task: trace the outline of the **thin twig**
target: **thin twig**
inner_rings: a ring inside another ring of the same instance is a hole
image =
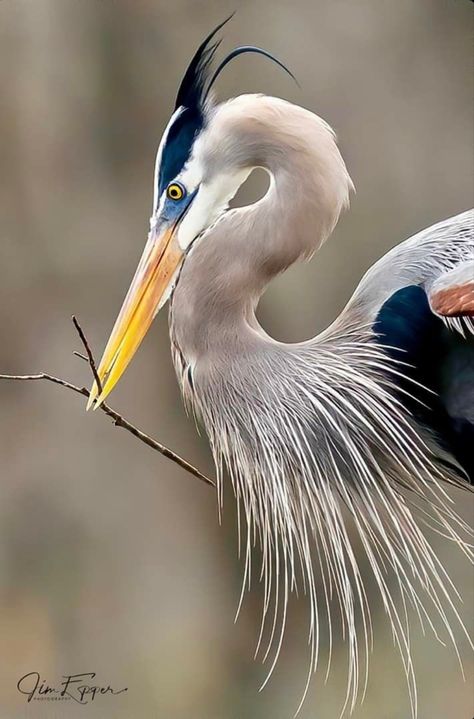
[[[97,369],[93,354],[86,337],[75,315],[72,315],[72,321],[78,333],[84,347],[86,351],[89,364],[97,386],[100,395],[102,392],[102,386]]]
[[[148,446],[174,462],[198,479],[210,486],[215,487],[215,482],[183,458],[133,425],[121,415],[104,402],[98,408],[113,420],[115,426],[123,428]],[[79,387],[65,380],[46,373],[40,373],[31,375],[16,375],[0,374],[0,380],[21,381],[32,381],[45,380],[57,384],[85,397],[89,398],[89,391],[84,387]],[[82,355],[80,357],[87,360],[99,388],[100,384],[93,355],[84,333],[77,319],[73,316],[73,322],[87,353],[87,358]]]
[[[209,485],[215,487],[215,482],[202,473],[195,467],[177,454],[133,425],[104,402],[98,408],[113,419],[115,426],[122,427],[153,449],[159,452],[164,456],[173,461],[194,476]],[[32,375],[14,375],[0,374],[0,380],[21,381],[30,381],[45,380],[59,385],[71,390],[88,398],[90,393],[85,387],[81,388],[69,382],[46,373],[41,373]]]

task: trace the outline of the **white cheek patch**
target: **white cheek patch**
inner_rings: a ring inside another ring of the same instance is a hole
[[[202,180],[204,173],[204,169],[199,157],[196,156],[195,150],[194,149],[191,157],[186,163],[183,169],[177,178],[186,188],[189,195],[199,185]],[[199,139],[195,141],[198,143]]]
[[[209,183],[201,185],[188,211],[180,224],[177,237],[180,248],[185,251],[195,237],[212,224],[227,207],[241,185],[246,180],[253,168],[236,171],[232,174],[224,173],[216,177]],[[183,181],[186,173],[192,171],[190,166],[181,177]]]

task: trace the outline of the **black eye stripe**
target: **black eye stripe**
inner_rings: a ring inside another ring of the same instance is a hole
[[[158,189],[160,196],[166,187],[181,171],[189,157],[196,137],[203,128],[204,118],[201,112],[185,108],[182,113],[178,116],[170,128],[162,156],[159,173],[158,182]]]

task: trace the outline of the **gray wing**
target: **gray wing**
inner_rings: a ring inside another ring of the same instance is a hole
[[[421,231],[393,248],[375,263],[364,275],[347,306],[346,311],[355,311],[365,319],[373,321],[384,303],[397,291],[411,285],[422,286],[430,298],[437,295],[438,291],[450,286],[454,290],[455,286],[460,283],[464,286],[464,296],[469,288],[469,280],[473,281],[474,249],[474,210],[469,210],[442,221]],[[454,305],[453,309],[460,310],[459,302]],[[458,317],[461,313],[456,311],[453,316]],[[451,323],[456,329],[458,323]]]

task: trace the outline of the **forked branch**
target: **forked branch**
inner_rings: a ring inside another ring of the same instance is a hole
[[[215,482],[183,458],[155,439],[145,433],[132,424],[121,415],[104,402],[98,408],[113,420],[115,426],[120,427],[124,429],[148,446],[173,461],[193,476],[210,486],[215,487]],[[45,380],[57,384],[85,397],[89,398],[89,391],[84,387],[79,387],[65,380],[46,373],[28,375],[16,375],[0,374],[0,380],[21,381],[32,381]],[[87,339],[77,319],[73,315],[72,320],[86,352],[86,356],[75,352],[76,355],[87,361],[98,387],[101,386],[94,357]]]

